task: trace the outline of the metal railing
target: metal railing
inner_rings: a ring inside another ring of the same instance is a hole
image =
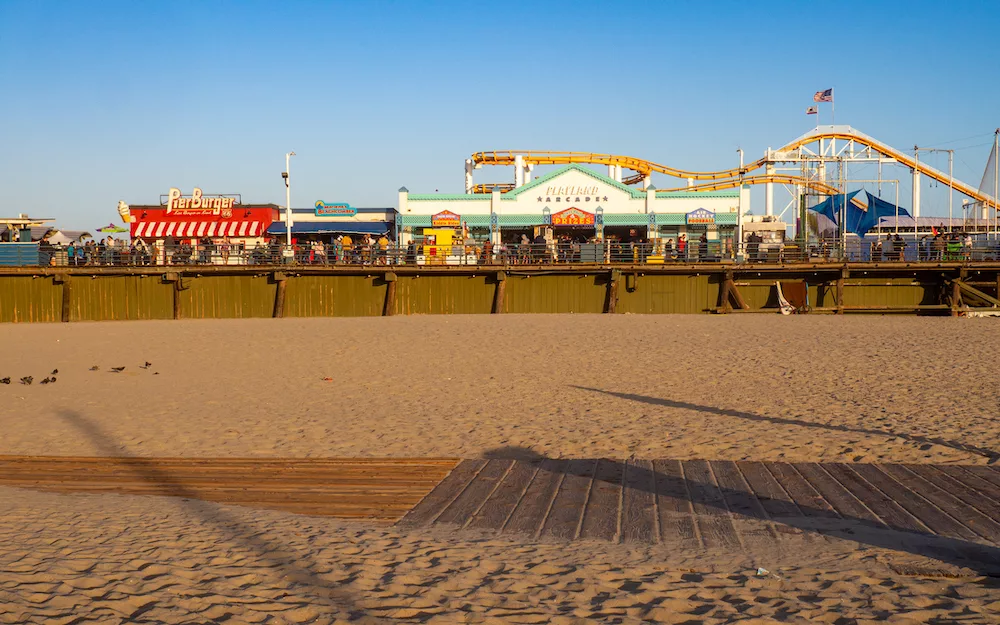
[[[392,266],[403,265],[432,266],[609,264],[614,265],[650,265],[737,262],[736,252],[727,241],[692,242],[682,247],[663,243],[605,241],[594,243],[555,242],[549,244],[524,243],[435,245],[430,244],[351,246],[298,244],[289,249],[277,244],[251,247],[212,245],[186,245],[155,247],[78,247],[71,250],[61,247],[22,250],[6,265],[91,267],[300,265],[304,266]],[[744,243],[742,262],[776,264],[804,262],[977,262],[1000,260],[1000,241],[979,240],[970,245],[961,240],[944,242],[882,241],[848,241],[846,246],[836,243],[811,242],[806,248],[794,243]]]

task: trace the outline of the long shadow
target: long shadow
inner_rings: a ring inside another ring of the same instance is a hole
[[[892,520],[876,515],[884,524],[847,514],[839,510],[818,508],[805,505],[796,500],[794,506],[802,515],[771,517],[761,506],[742,506],[733,514],[849,541],[862,543],[873,547],[930,558],[976,571],[980,575],[993,578],[1000,577],[1000,548],[994,546],[901,527]],[[693,510],[695,503],[732,513],[729,502],[746,501],[748,496],[760,499],[750,490],[744,491],[651,470],[638,465],[604,458],[592,462],[593,466],[585,471],[576,469],[581,464],[569,460],[551,459],[523,447],[510,446],[490,450],[482,454],[484,458],[513,460],[539,465],[541,469],[624,487],[624,481],[626,475],[628,487],[656,495],[686,493]],[[612,464],[613,471],[597,470],[602,463]],[[620,476],[611,480],[602,478],[602,474]]]
[[[945,439],[866,428],[854,428],[842,425],[818,423],[788,418],[770,416],[747,412],[642,395],[618,392],[575,385],[569,385],[573,388],[612,396],[627,400],[655,405],[688,410],[755,421],[855,433],[892,438],[900,438],[913,442],[924,444],[935,444],[983,456],[989,459],[989,464],[993,464],[1000,460],[1000,453],[994,450]]]
[[[137,456],[127,456],[134,462],[130,465],[144,482],[157,485],[169,485],[177,495],[180,507],[199,520],[202,526],[213,528],[234,543],[248,549],[270,568],[281,573],[283,577],[297,584],[308,593],[328,606],[348,613],[350,619],[370,623],[381,623],[390,621],[367,616],[363,610],[356,608],[353,599],[344,591],[332,587],[313,572],[318,568],[315,561],[307,554],[301,553],[288,557],[281,557],[274,554],[296,552],[284,544],[261,535],[260,530],[242,521],[234,515],[219,507],[208,505],[198,500],[198,495],[185,487],[168,473],[148,460]],[[64,409],[59,416],[85,436],[107,457],[122,457],[121,451],[112,438],[97,425],[78,413]]]

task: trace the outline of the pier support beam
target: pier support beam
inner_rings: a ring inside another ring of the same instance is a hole
[[[273,279],[276,284],[276,291],[273,312],[273,318],[282,318],[284,313],[285,296],[287,281],[287,277],[284,273],[276,272],[273,275]]]
[[[951,316],[955,317],[959,316],[959,310],[962,305],[961,288],[961,282],[965,280],[967,276],[967,270],[961,269],[959,273],[959,279],[951,281],[950,305],[951,309]]]
[[[612,270],[609,274],[609,279],[607,287],[607,290],[604,313],[615,313],[617,308],[618,294],[619,285],[621,273],[619,270]]]
[[[62,274],[58,274],[53,277],[54,284],[62,284],[61,318],[61,322],[70,322],[71,304],[71,295],[70,276]]]
[[[181,318],[181,311],[180,292],[183,288],[183,280],[181,274],[174,272],[163,274],[162,279],[163,283],[171,283],[173,286],[173,319],[177,320]]]
[[[847,266],[845,264],[841,270],[841,274],[836,283],[836,314],[844,314],[844,294],[845,280],[850,277],[850,272]]]
[[[397,276],[394,272],[387,272],[384,277],[384,279],[387,284],[382,316],[390,316],[394,315],[395,303],[396,296]]]
[[[506,273],[502,271],[496,273],[496,283],[492,305],[491,314],[501,314],[504,310],[505,301]]]
[[[733,273],[731,269],[727,269],[725,272],[722,284],[722,288],[720,297],[721,301],[721,312],[726,313],[731,312],[732,308],[729,301],[732,287],[733,285]]]

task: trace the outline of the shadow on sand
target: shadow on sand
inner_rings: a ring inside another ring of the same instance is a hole
[[[142,480],[150,484],[169,485],[182,497],[176,500],[184,511],[198,520],[201,527],[217,531],[232,544],[243,548],[254,554],[258,560],[277,573],[280,577],[289,581],[333,610],[341,611],[349,615],[349,620],[366,623],[381,623],[389,621],[366,616],[364,610],[355,608],[353,599],[340,589],[334,588],[314,572],[318,568],[315,561],[307,554],[293,549],[272,538],[263,535],[261,529],[245,522],[219,506],[198,500],[196,493],[188,491],[168,473],[151,462],[136,456],[127,456],[135,462],[131,466]],[[59,416],[88,439],[106,457],[123,457],[121,449],[112,438],[97,425],[77,412],[63,409]]]
[[[856,428],[840,425],[819,423],[787,418],[768,416],[759,414],[673,400],[605,390],[575,385],[569,385],[573,388],[613,396],[621,399],[653,405],[688,410],[722,416],[734,417],[751,421],[763,422],[862,434],[890,438],[901,438],[915,443],[939,445],[979,455],[989,459],[989,463],[993,464],[1000,460],[1000,452],[990,449],[949,440],[874,429]]]

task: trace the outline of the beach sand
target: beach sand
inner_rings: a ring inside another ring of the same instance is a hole
[[[12,385],[0,387],[0,454],[188,456],[439,456],[472,458],[502,447],[524,447],[549,457],[680,458],[869,462],[874,461],[987,463],[1000,449],[1000,388],[996,376],[1000,326],[995,319],[871,317],[513,315],[271,320],[208,320],[16,325],[0,325],[0,377],[12,376]],[[82,416],[108,435],[97,441],[68,425],[66,413]],[[53,369],[59,369],[56,384],[38,384]],[[36,379],[30,387],[17,382],[28,374]]]
[[[915,624],[932,622],[995,623],[1000,609],[1000,590],[994,578],[899,575],[894,564],[908,556],[839,541],[785,553],[743,554],[677,551],[658,546],[639,548],[588,542],[564,544],[522,542],[479,534],[376,528],[362,524],[174,499],[105,495],[61,495],[0,488],[5,507],[0,527],[0,623],[334,623],[338,622],[491,623],[799,623]],[[756,575],[762,565],[769,573]]]
[[[0,325],[0,376],[14,379],[0,390],[0,454],[275,457],[422,456],[478,457],[521,448],[551,457],[686,458],[805,461],[987,463],[998,446],[1000,386],[995,379],[1000,330],[996,320],[904,317],[650,316],[534,315]],[[767,551],[678,550],[666,544],[640,547],[590,542],[555,543],[464,531],[386,527],[170,498],[44,493],[0,486],[0,623],[149,622],[326,623],[330,622],[635,623],[853,623],[1000,622],[1000,583],[967,571],[948,577],[898,573],[920,569],[921,556],[837,539],[796,542]],[[58,368],[56,384],[38,384]]]

